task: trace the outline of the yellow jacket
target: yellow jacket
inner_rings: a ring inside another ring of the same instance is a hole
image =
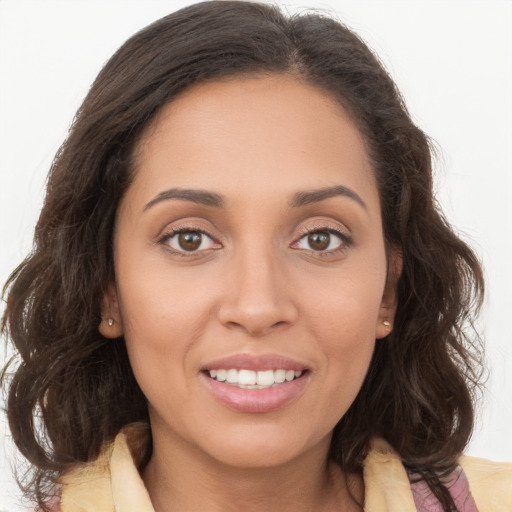
[[[154,512],[149,496],[137,468],[147,443],[147,427],[135,424],[126,428],[118,435],[113,443],[106,447],[95,461],[85,465],[64,477],[59,512]],[[364,508],[365,512],[416,512],[410,481],[398,456],[386,442],[377,438],[372,443],[364,464],[365,504]],[[468,479],[471,491],[479,512],[512,512],[512,463],[495,463],[482,459],[464,456],[459,461]]]

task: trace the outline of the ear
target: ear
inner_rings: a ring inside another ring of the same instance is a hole
[[[123,328],[121,318],[119,304],[117,297],[117,292],[114,284],[110,284],[105,292],[102,300],[101,317],[101,321],[99,327],[98,326],[99,331],[104,337],[113,339],[122,336],[123,332]]]
[[[388,272],[386,282],[376,326],[376,331],[375,335],[376,339],[381,339],[387,337],[392,331],[397,305],[397,296],[396,289],[398,281],[402,272],[403,260],[401,250],[397,247],[393,247],[388,260]]]

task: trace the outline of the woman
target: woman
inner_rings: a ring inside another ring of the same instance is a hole
[[[193,6],[158,21],[129,40],[101,71],[52,167],[45,204],[36,231],[36,249],[10,279],[5,324],[23,361],[11,382],[8,410],[14,440],[34,467],[33,490],[43,508],[53,494],[60,496],[60,510],[318,510],[453,510],[490,510],[507,502],[497,486],[510,485],[510,466],[483,466],[494,473],[495,487],[488,497],[471,460],[459,459],[473,427],[472,394],[479,374],[478,353],[464,328],[479,307],[483,286],[479,264],[469,248],[455,236],[433,204],[428,140],[412,123],[390,78],[360,40],[340,24],[315,15],[287,18],[272,7],[240,2],[212,2]],[[34,417],[40,410],[45,439],[34,433]]]

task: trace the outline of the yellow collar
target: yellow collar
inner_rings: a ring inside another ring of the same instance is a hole
[[[137,423],[125,427],[117,436],[114,441],[104,448],[97,459],[73,470],[62,478],[62,491],[60,505],[60,512],[154,512],[149,495],[140,476],[138,469],[146,451],[149,440],[149,425]],[[398,456],[383,439],[373,439],[370,444],[369,451],[365,459],[363,472],[365,489],[365,512],[415,512],[416,510],[408,476]],[[512,463],[492,463],[483,459],[468,457],[462,457],[460,461],[469,481],[471,490],[479,509],[483,511],[504,512],[512,512]]]

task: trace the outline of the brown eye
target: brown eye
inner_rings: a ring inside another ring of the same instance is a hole
[[[180,248],[186,251],[192,251],[196,250],[201,246],[202,238],[202,234],[195,232],[187,232],[183,233],[178,233],[178,243]]]
[[[334,252],[339,249],[340,250],[350,245],[350,241],[347,236],[336,230],[326,229],[321,229],[316,231],[312,231],[303,235],[299,240],[292,245],[293,248],[317,252]]]
[[[319,232],[310,233],[307,238],[308,242],[310,248],[316,251],[321,251],[325,250],[329,247],[331,236],[329,232]]]
[[[204,232],[197,230],[180,230],[164,237],[160,243],[167,245],[176,252],[187,253],[198,252],[210,249],[217,249],[221,247],[217,242]]]

